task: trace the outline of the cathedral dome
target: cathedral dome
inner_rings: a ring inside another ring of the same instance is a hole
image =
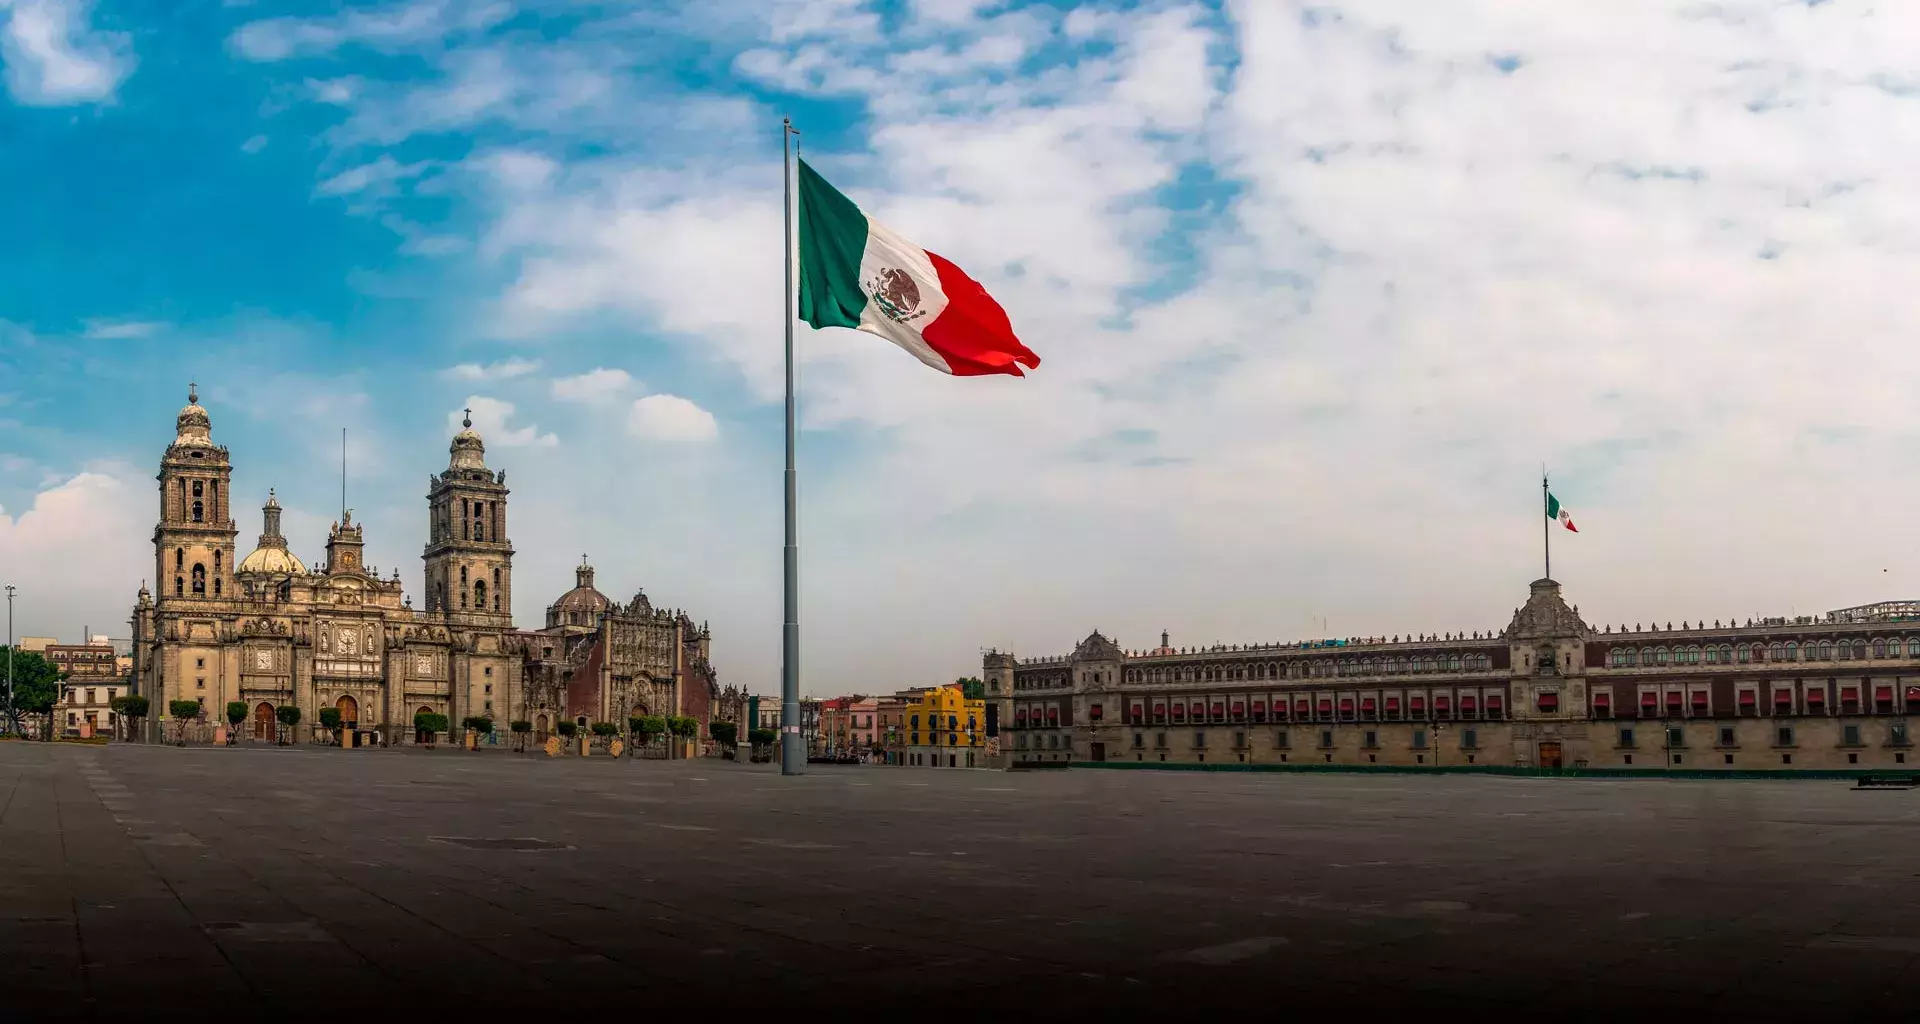
[[[189,402],[178,414],[176,422],[176,445],[192,445],[211,446],[210,431],[210,419],[206,409],[198,404],[197,385],[190,385]]]
[[[484,443],[480,435],[473,431],[470,410],[465,410],[466,417],[463,421],[463,430],[455,435],[450,445],[450,468],[459,469],[484,469]]]
[[[264,528],[255,550],[236,566],[235,574],[304,575],[308,569],[288,548],[287,543],[281,533],[280,523],[281,507],[271,489],[269,499],[263,507]]]
[[[613,602],[594,587],[594,569],[584,562],[576,570],[576,587],[564,594],[548,608],[548,628],[567,625],[594,626],[598,624],[599,616],[613,607]]]

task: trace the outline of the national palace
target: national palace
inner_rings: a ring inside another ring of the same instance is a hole
[[[345,509],[327,532],[324,563],[310,568],[293,553],[281,529],[281,506],[270,491],[262,509],[262,531],[251,554],[237,556],[229,450],[213,443],[211,418],[192,389],[160,464],[152,589],[142,585],[132,617],[134,678],[159,719],[175,700],[196,703],[196,721],[218,721],[229,703],[244,702],[249,712],[244,731],[261,740],[278,737],[277,708],[300,707],[299,740],[327,740],[316,727],[321,708],[338,709],[345,732],[386,743],[414,740],[413,717],[422,711],[445,715],[456,725],[467,717],[529,721],[538,739],[562,721],[623,723],[634,714],[677,715],[707,723],[722,716],[739,722],[746,708],[738,691],[720,689],[709,657],[710,632],[683,611],[655,607],[642,592],[622,606],[593,588],[594,570],[583,561],[572,588],[548,608],[545,629],[517,630],[511,618],[514,545],[509,541],[506,472],[486,466],[484,442],[469,420],[451,441],[446,468],[429,476],[426,498],[425,608],[415,608],[395,568],[387,577],[364,560],[364,529]]]
[[[1540,579],[1503,632],[1336,639],[1280,644],[1188,647],[1127,651],[1096,631],[1065,656],[1021,659],[994,650],[984,657],[984,677],[1005,756],[1012,762],[1101,761],[1266,764],[1486,766],[1611,769],[1853,769],[1905,765],[1912,747],[1906,716],[1920,713],[1920,602],[1888,602],[1805,617],[1596,627],[1566,603],[1556,580]]]

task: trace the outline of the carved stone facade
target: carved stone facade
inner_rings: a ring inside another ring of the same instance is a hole
[[[255,551],[237,564],[233,556],[237,531],[229,513],[229,450],[212,444],[210,418],[191,391],[159,470],[160,520],[154,533],[158,594],[142,587],[133,615],[135,669],[140,692],[150,695],[154,720],[167,717],[171,700],[195,701],[206,718],[220,718],[227,702],[243,701],[250,709],[244,730],[261,739],[278,735],[277,709],[290,704],[302,710],[298,738],[313,738],[322,708],[337,708],[350,727],[378,733],[384,742],[405,742],[413,737],[412,716],[422,710],[446,714],[454,724],[465,716],[490,714],[502,720],[517,706],[521,657],[505,601],[512,551],[504,536],[506,493],[503,477],[485,471],[483,443],[469,428],[453,440],[451,465],[430,496],[428,579],[434,582],[464,564],[489,584],[483,606],[416,609],[404,598],[397,568],[388,579],[364,562],[364,534],[347,509],[329,531],[326,564],[310,570],[292,555],[280,530],[280,506],[272,495],[263,508],[263,531]],[[485,494],[490,530],[480,541],[448,536],[444,514],[454,500]]]
[[[1089,760],[1182,763],[1553,767],[1758,770],[1895,768],[1909,761],[1908,714],[1920,715],[1920,604],[1892,602],[1809,617],[1625,627],[1595,627],[1563,600],[1558,582],[1541,579],[1503,631],[1174,649],[1164,633],[1157,649],[1128,652],[1095,631],[1066,656],[1023,660],[995,650],[983,660],[992,723],[998,726],[997,762]]]
[[[697,626],[685,611],[655,608],[643,591],[622,607],[594,588],[595,570],[583,560],[576,572],[576,586],[548,607],[546,628],[519,634],[524,651],[525,715],[540,740],[563,719],[582,725],[609,721],[625,729],[628,718],[649,715],[693,717],[700,722],[703,739],[721,694],[709,657],[711,634],[705,624]]]

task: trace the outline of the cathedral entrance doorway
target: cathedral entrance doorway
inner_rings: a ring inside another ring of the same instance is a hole
[[[273,741],[277,739],[276,732],[277,723],[273,706],[267,702],[260,702],[254,710],[253,719],[253,733],[256,740]]]
[[[345,732],[351,732],[356,728],[358,720],[358,710],[357,701],[352,695],[342,695],[335,704],[341,719],[341,729]]]
[[[544,745],[549,733],[549,721],[546,715],[542,714],[537,716],[534,723],[535,743]]]
[[[1562,767],[1562,755],[1561,744],[1556,741],[1544,741],[1539,744],[1539,767],[1557,769]]]

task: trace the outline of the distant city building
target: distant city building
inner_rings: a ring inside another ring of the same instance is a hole
[[[909,766],[928,767],[985,767],[985,700],[967,698],[959,683],[927,689],[907,705],[907,739],[904,763]]]
[[[995,650],[983,659],[988,693],[1005,730],[1000,761],[1126,761],[1138,763],[1310,764],[1794,770],[1901,766],[1913,750],[1907,717],[1920,711],[1920,602],[1890,601],[1810,617],[1596,627],[1583,621],[1553,580],[1541,579],[1503,631],[1182,648],[1127,651],[1096,631],[1065,656],[1021,660]]]
[[[54,720],[65,735],[113,734],[119,725],[117,715],[110,706],[114,698],[130,693],[130,675],[119,665],[120,659],[108,638],[101,636],[85,644],[47,644],[40,653],[64,676],[53,710]]]
[[[53,637],[26,636],[18,638],[16,645],[18,650],[30,652],[44,653],[47,648],[58,643],[58,639]]]

